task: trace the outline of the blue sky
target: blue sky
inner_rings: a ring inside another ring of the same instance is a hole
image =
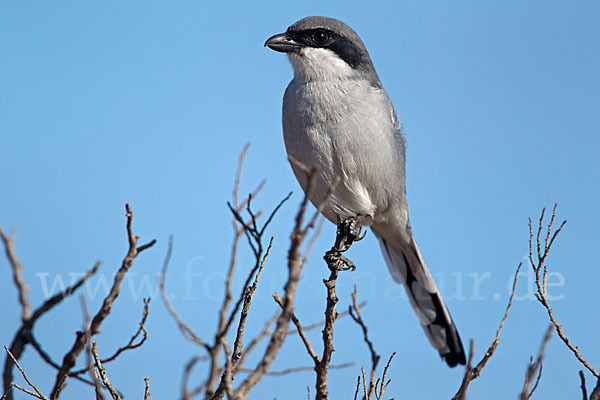
[[[600,90],[600,4],[596,2],[521,1],[343,2],[127,2],[4,2],[0,8],[0,167],[2,172],[0,226],[18,229],[18,248],[33,305],[40,304],[57,278],[66,281],[103,259],[101,274],[86,291],[91,313],[98,309],[103,296],[102,279],[110,282],[126,250],[124,203],[130,202],[135,213],[134,228],[144,242],[156,237],[158,244],[138,258],[112,313],[103,326],[99,346],[105,354],[125,342],[136,328],[143,297],[152,296],[148,343],[107,368],[114,384],[128,397],[141,396],[144,376],[149,376],[153,398],[177,398],[183,364],[202,350],[182,340],[158,298],[156,281],[171,233],[176,241],[167,287],[180,314],[205,338],[212,333],[231,240],[230,215],[225,203],[230,197],[237,157],[246,142],[251,142],[241,192],[248,193],[265,177],[268,183],[255,204],[268,210],[291,190],[295,192],[268,231],[277,238],[253,304],[249,332],[255,331],[275,309],[269,294],[282,289],[288,239],[301,193],[287,163],[280,126],[281,99],[292,72],[286,57],[262,47],[265,39],[306,15],[328,15],[345,21],[359,33],[370,52],[376,68],[403,122],[408,141],[407,180],[412,227],[424,256],[439,281],[463,340],[475,339],[478,359],[492,340],[506,304],[512,273],[528,252],[527,218],[558,202],[558,218],[569,220],[549,260],[554,286],[550,289],[557,318],[591,364],[600,367],[600,352],[595,335],[600,324],[589,312],[597,302],[600,176],[598,165]],[[359,298],[369,302],[363,312],[377,349],[384,359],[397,350],[387,395],[399,398],[450,398],[459,386],[463,370],[447,368],[429,346],[401,289],[392,283],[372,233],[349,253],[359,269],[342,275],[337,287],[342,310],[349,302],[353,285],[358,284]],[[530,295],[531,281],[526,269],[517,289],[518,297],[502,335],[499,350],[469,392],[473,398],[504,399],[519,394],[529,356],[536,352],[548,322],[544,311]],[[360,366],[370,362],[358,328],[345,318],[337,322],[334,363],[356,361],[357,367],[331,372],[332,398],[351,398]],[[550,343],[537,398],[579,397],[578,363],[556,336]],[[327,223],[300,283],[297,314],[306,324],[322,318],[325,268],[320,256],[333,242],[334,227]],[[54,359],[61,360],[82,323],[78,299],[74,297],[39,321],[35,332]],[[291,377],[265,379],[250,398],[305,398],[305,386],[314,386],[313,372]],[[8,345],[18,325],[19,311],[6,260],[0,261],[4,277],[0,292],[3,315],[0,342]],[[48,393],[54,376],[29,348],[21,361],[33,380]],[[273,369],[311,364],[298,338],[290,338]],[[72,381],[62,397],[79,399],[88,389]],[[252,259],[246,250],[240,255],[240,268],[248,268]],[[186,270],[200,274],[187,283],[182,275]],[[311,335],[319,348],[319,331]],[[201,369],[192,379],[202,379]]]

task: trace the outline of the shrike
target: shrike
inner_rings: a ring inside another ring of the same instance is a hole
[[[315,186],[309,194],[311,202],[317,206],[323,203],[331,186],[339,179],[337,186],[322,212],[327,219],[338,225],[350,223],[351,231],[360,226],[370,226],[377,237],[390,272],[396,282],[404,285],[410,301],[430,342],[450,367],[466,363],[462,342],[453,321],[413,237],[409,221],[405,182],[405,140],[401,125],[391,101],[380,81],[366,48],[357,34],[343,22],[331,18],[312,16],[300,20],[289,27],[285,33],[274,35],[264,44],[275,51],[287,53],[295,74],[285,91],[282,118],[285,144],[289,156],[307,166],[319,165],[319,169]],[[307,192],[307,175],[298,164],[292,162],[292,168],[303,190]]]

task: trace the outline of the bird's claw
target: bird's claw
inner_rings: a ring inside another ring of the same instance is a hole
[[[355,231],[356,239],[355,237],[354,241],[358,241],[362,240],[366,236],[367,232],[365,229],[364,231],[362,226]]]
[[[353,243],[354,242],[362,240],[366,234],[366,230],[363,231],[363,227],[359,225],[359,221],[358,217],[351,217],[339,222],[337,229],[337,233],[335,245],[326,254],[324,258],[331,270],[340,271],[354,271],[356,267],[353,262],[341,254],[343,252],[348,251]]]
[[[363,229],[363,227],[358,224],[358,217],[351,217],[342,221],[338,224],[337,235],[342,237],[343,241],[343,245],[346,251],[351,246],[353,242],[362,240],[366,235],[367,231]]]
[[[355,271],[356,267],[353,262],[346,257],[341,254],[339,250],[331,249],[325,254],[324,258],[327,263],[328,267],[333,271]]]

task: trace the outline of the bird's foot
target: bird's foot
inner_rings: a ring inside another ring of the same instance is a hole
[[[325,254],[324,258],[328,266],[331,271],[355,271],[356,267],[353,262],[346,257],[342,255],[340,251],[335,249],[331,249]]]
[[[343,246],[344,250],[340,251],[345,251],[349,249],[354,242],[362,240],[366,235],[367,231],[362,229],[364,228],[359,225],[359,217],[351,217],[339,222],[338,224],[337,233],[338,238],[342,239],[340,244]],[[336,242],[337,245],[337,239]]]
[[[362,240],[366,236],[366,231],[367,230],[363,231],[363,227],[359,225],[359,217],[351,217],[338,222],[336,242],[334,248],[342,252],[347,251],[351,246],[354,242]]]
[[[337,228],[336,240],[334,246],[326,254],[324,258],[327,263],[330,270],[343,271],[354,271],[356,267],[353,262],[341,254],[349,249],[354,242],[362,240],[366,236],[366,231],[363,231],[363,227],[359,225],[360,216],[348,218],[339,222]]]

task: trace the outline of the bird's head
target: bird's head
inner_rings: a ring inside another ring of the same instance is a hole
[[[283,33],[271,36],[264,45],[275,51],[287,53],[294,70],[296,77],[306,80],[312,80],[354,78],[364,78],[378,84],[378,78],[367,50],[362,41],[355,31],[343,22],[332,18],[316,16],[310,16],[302,19],[293,24]]]

